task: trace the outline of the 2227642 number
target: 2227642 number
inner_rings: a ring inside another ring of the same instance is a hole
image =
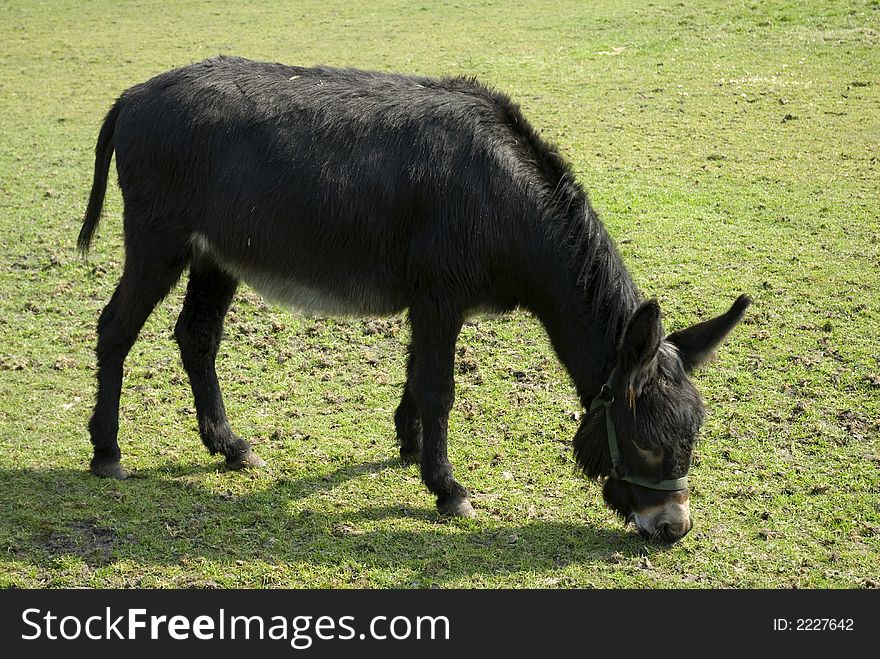
[[[835,631],[839,630],[844,631],[852,631],[854,622],[853,619],[815,618],[808,618],[804,619],[797,619],[796,622],[795,630],[800,631],[819,631],[828,630]]]

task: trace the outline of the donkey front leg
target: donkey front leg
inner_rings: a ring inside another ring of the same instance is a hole
[[[428,489],[437,496],[437,506],[440,514],[467,517],[473,517],[475,513],[470,503],[467,490],[452,478],[453,468],[447,457],[447,434],[448,416],[454,400],[454,352],[456,340],[462,325],[461,314],[415,304],[410,310],[410,319],[412,327],[411,366],[407,388],[411,394],[421,420],[422,439],[421,460],[421,476]]]
[[[211,454],[220,453],[225,456],[227,465],[234,469],[263,466],[265,462],[253,452],[247,442],[233,433],[229,425],[215,368],[215,361],[222,335],[223,321],[237,286],[237,281],[211,263],[204,261],[193,261],[183,307],[175,327],[175,335],[179,346],[183,364],[188,375],[194,397],[201,439]]]

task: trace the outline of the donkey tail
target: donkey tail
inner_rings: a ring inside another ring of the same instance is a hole
[[[117,101],[109,111],[100,130],[96,147],[96,152],[93,181],[87,208],[77,242],[80,252],[84,254],[88,251],[95,231],[99,222],[107,185],[108,173],[115,146],[114,134],[117,120],[121,107],[121,102]]]

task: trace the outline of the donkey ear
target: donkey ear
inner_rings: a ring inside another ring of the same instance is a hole
[[[678,349],[685,369],[689,372],[707,360],[712,355],[714,350],[742,318],[752,300],[746,295],[740,295],[727,312],[715,318],[694,325],[688,328],[671,333],[666,339]]]
[[[632,400],[639,394],[642,386],[650,373],[650,369],[664,336],[664,332],[660,319],[660,309],[657,301],[652,299],[641,304],[628,322],[618,348],[618,363],[620,371],[618,376],[626,386],[628,399]]]

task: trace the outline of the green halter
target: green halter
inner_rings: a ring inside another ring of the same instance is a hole
[[[610,407],[614,400],[611,384],[616,371],[616,367],[610,374],[608,379],[590,405],[589,409],[591,413],[600,407],[604,407],[604,413],[606,424],[606,431],[612,463],[611,477],[651,489],[667,491],[675,491],[687,489],[687,476],[674,479],[667,479],[655,482],[622,473],[620,468],[621,464],[619,447],[617,437],[616,428],[610,412]]]

